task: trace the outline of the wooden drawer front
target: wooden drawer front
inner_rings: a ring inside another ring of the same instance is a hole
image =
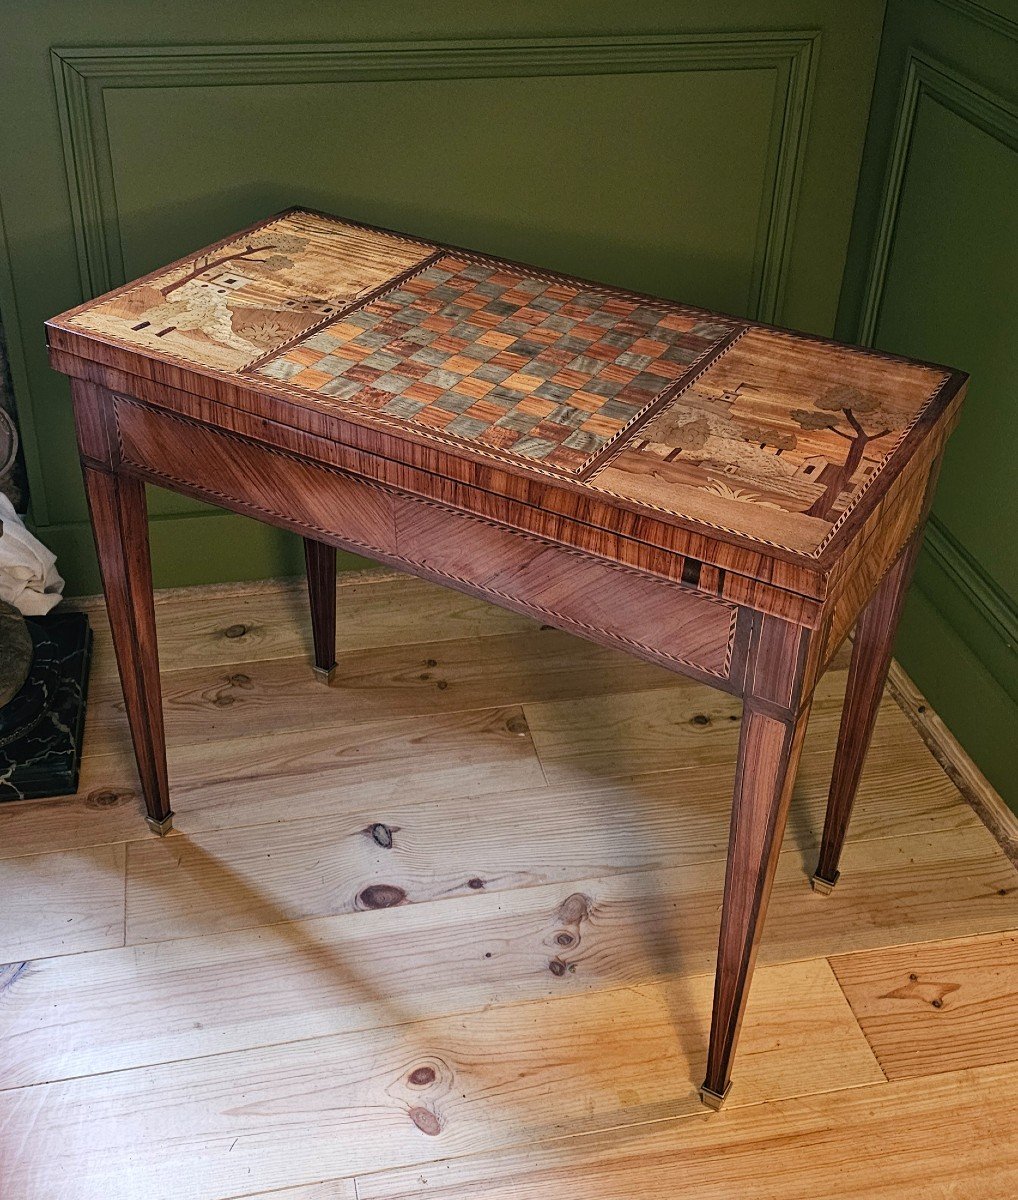
[[[670,666],[691,668],[721,679],[729,677],[737,608],[675,584],[625,568],[545,540],[439,506],[400,496],[396,501],[396,532],[399,557],[447,577],[453,583],[467,583],[497,603],[522,605],[539,618],[597,640],[615,643]]]
[[[674,669],[723,681],[731,676],[738,607],[658,577],[645,575],[533,535],[465,514],[437,502],[420,499],[118,397],[115,409],[121,463],[156,481],[325,541],[336,542],[380,560],[486,598],[603,643],[616,645]]]

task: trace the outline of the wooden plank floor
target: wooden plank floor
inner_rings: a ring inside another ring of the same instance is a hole
[[[1018,1175],[1018,875],[898,705],[885,697],[836,892],[826,899],[809,891],[846,674],[843,654],[817,695],[728,1107],[710,1115],[695,1098],[704,1063],[739,710],[732,698],[431,585],[379,573],[346,579],[339,590],[340,672],[328,690],[311,675],[303,590],[286,583],[162,593],[158,608],[176,832],[162,841],[145,829],[104,614],[92,606],[97,638],[81,789],[75,798],[0,806],[0,1193],[4,1200],[520,1200],[850,1197],[1012,1197]]]

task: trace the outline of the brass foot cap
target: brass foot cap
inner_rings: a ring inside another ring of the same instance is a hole
[[[315,674],[321,681],[327,685],[331,684],[335,676],[337,669],[337,664],[333,664],[331,668],[326,668],[315,666],[313,668]]]
[[[836,870],[833,879],[827,879],[815,873],[811,879],[811,887],[814,892],[821,895],[828,895],[832,892],[840,877],[840,872]]]
[[[146,816],[145,820],[151,830],[159,836],[164,837],[172,830],[173,814],[171,813],[161,820],[158,820],[150,816]]]
[[[709,1088],[704,1084],[699,1091],[699,1095],[701,1100],[704,1105],[715,1111],[720,1110],[726,1100],[731,1088],[730,1081],[723,1093],[718,1093]]]

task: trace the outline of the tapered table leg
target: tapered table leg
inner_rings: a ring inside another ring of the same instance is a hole
[[[818,865],[811,882],[815,892],[829,894],[839,879],[838,866],[862,769],[871,738],[892,655],[893,643],[921,541],[921,534],[915,536],[883,579],[862,612],[857,623]]]
[[[336,667],[336,585],[337,553],[336,548],[305,537],[304,544],[308,590],[311,612],[315,664],[314,671],[328,683],[333,678]]]
[[[164,836],[173,827],[168,787],[145,493],[143,484],[135,478],[82,465],[114,647],[126,704],[126,710],[147,811],[147,822],[154,832]]]
[[[780,849],[810,706],[799,707],[802,684],[799,665],[801,644],[790,640],[788,657],[783,661],[775,652],[776,647],[765,638],[751,648],[747,676],[750,681],[745,697],[730,832],[706,1078],[699,1093],[704,1104],[719,1109],[728,1094],[731,1070]],[[773,700],[780,693],[780,704]]]

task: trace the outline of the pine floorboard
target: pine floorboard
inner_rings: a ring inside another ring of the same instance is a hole
[[[739,707],[731,698],[449,591],[379,572],[345,580],[339,590],[339,674],[327,689],[309,672],[306,603],[297,583],[163,592],[157,603],[176,832],[162,841],[146,832],[102,605],[87,603],[97,634],[85,758],[77,796],[0,807],[0,1194],[7,1200],[157,1197],[161,1200],[479,1200],[817,1196],[832,1179],[840,1196],[1009,1197],[1015,1176],[1018,875],[897,704],[884,697],[835,894],[820,898],[806,884],[818,841],[848,659],[842,652],[818,690],[728,1108],[708,1115],[695,1098],[705,1054]]]

